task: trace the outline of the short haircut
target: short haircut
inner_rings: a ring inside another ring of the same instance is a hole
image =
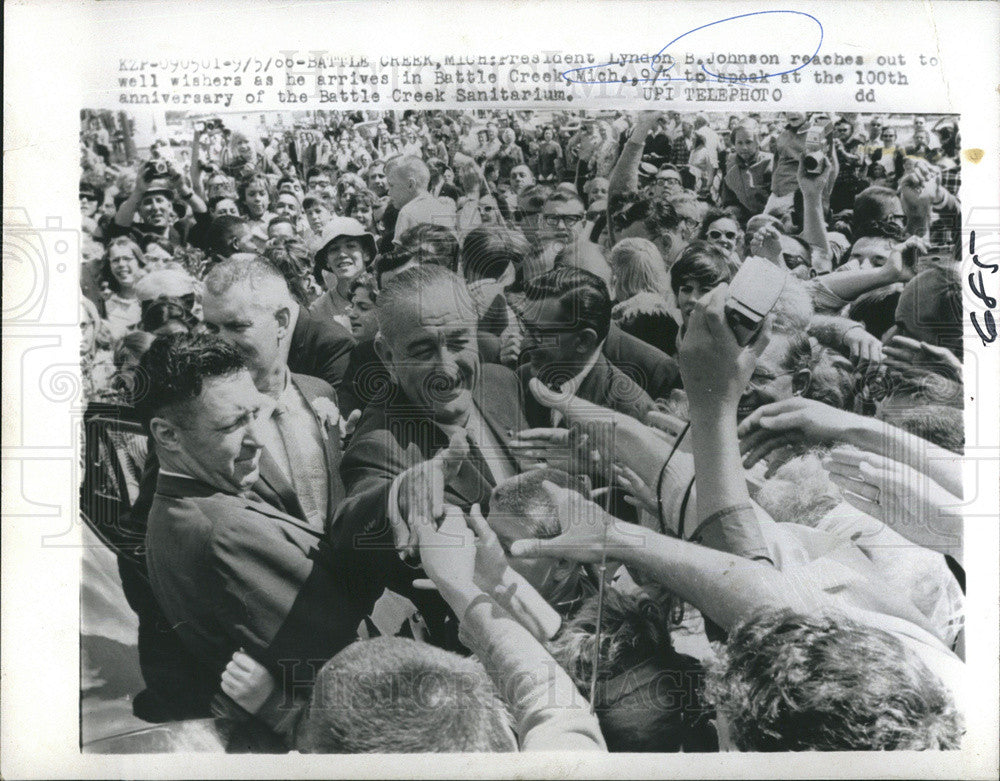
[[[567,192],[565,189],[557,189],[547,196],[542,207],[551,203],[560,203],[564,204],[573,203],[577,203],[585,210],[585,205],[582,198],[574,193]]]
[[[742,132],[755,141],[759,143],[760,135],[759,125],[754,121],[750,119],[745,119],[737,124],[730,133],[731,144],[735,145],[737,133]]]
[[[404,156],[393,161],[391,169],[387,168],[387,173],[391,170],[392,175],[398,178],[407,179],[412,178],[419,189],[426,190],[430,182],[430,170],[424,161],[419,158],[412,156]]]
[[[594,330],[599,341],[603,341],[607,336],[610,328],[612,304],[606,284],[600,277],[588,271],[571,266],[559,265],[524,284],[527,301],[538,301],[549,298],[557,298],[562,314],[572,330],[579,331],[588,328]]]
[[[900,240],[904,238],[902,228],[887,222],[887,218],[900,208],[900,200],[898,194],[888,187],[874,185],[867,188],[855,196],[852,220],[852,228],[855,239],[866,237],[882,237]]]
[[[518,195],[517,204],[517,208],[523,212],[540,212],[551,191],[550,189],[541,185],[533,185],[526,188]]]
[[[209,251],[221,256],[228,256],[233,251],[230,245],[232,239],[242,235],[247,228],[248,223],[245,218],[231,215],[222,215],[214,218],[209,225],[206,235],[206,244]]]
[[[656,246],[647,239],[635,237],[620,240],[611,250],[609,262],[615,274],[615,287],[619,301],[642,292],[651,292],[665,297],[670,289],[670,280],[662,256]]]
[[[957,454],[964,454],[965,441],[964,430],[964,412],[962,407],[940,404],[924,404],[916,403],[912,406],[886,405],[878,416],[884,421],[936,445]]]
[[[151,419],[169,410],[175,414],[182,414],[182,407],[200,395],[205,381],[213,378],[228,377],[246,369],[246,363],[238,351],[219,337],[207,334],[182,333],[158,336],[139,362],[146,387],[145,392],[137,401],[136,408],[140,418],[147,426]]]
[[[404,270],[385,284],[381,289],[376,306],[380,332],[389,339],[400,307],[446,287],[458,310],[471,323],[476,323],[477,319],[471,296],[464,281],[454,272],[441,266],[430,264],[425,264]]]
[[[377,302],[378,294],[378,286],[375,278],[371,273],[365,272],[361,272],[351,283],[349,289],[349,296],[353,297],[356,291],[361,290],[366,291],[370,299],[373,303]]]
[[[776,339],[783,335],[788,341],[787,350],[781,361],[782,368],[790,373],[808,369],[811,376],[809,388],[805,394],[807,398],[825,403],[835,408],[848,410],[853,409],[855,386],[853,375],[853,367],[849,359],[828,348],[816,343],[802,330],[775,335]]]
[[[277,289],[286,295],[290,292],[284,275],[280,269],[263,257],[252,255],[241,255],[236,257],[226,259],[214,265],[206,275],[204,281],[206,295],[220,296],[237,284],[245,284],[258,293],[268,285],[276,285]]]
[[[499,279],[510,264],[519,269],[532,252],[531,246],[522,233],[500,226],[478,226],[468,233],[461,246],[461,263],[466,280],[471,281],[482,279]]]
[[[479,661],[402,637],[382,637],[352,643],[325,664],[317,676],[310,704],[297,731],[297,750],[306,753],[516,752],[508,714]]]
[[[785,610],[765,610],[751,618],[731,633],[709,678],[706,692],[728,724],[735,746],[742,751],[849,750],[958,749],[964,727],[951,694],[923,661],[891,634],[836,615],[804,615]]]
[[[536,538],[547,539],[557,536],[560,532],[558,509],[541,483],[548,481],[560,487],[576,490],[585,496],[586,483],[575,479],[563,470],[547,467],[528,471],[500,482],[494,487],[490,498],[488,523],[506,547],[516,540]]]
[[[285,215],[277,215],[268,222],[268,229],[277,224],[287,224],[295,228],[297,227],[294,219]]]
[[[208,212],[212,215],[221,202],[227,200],[231,201],[239,208],[235,195],[229,194],[223,194],[212,197],[208,200],[207,205]]]
[[[596,693],[594,707],[610,752],[641,752],[714,751],[719,747],[711,722],[712,714],[700,697],[705,673],[696,659],[674,651],[670,636],[671,612],[676,602],[672,595],[656,587],[625,591],[610,587],[605,590],[601,622],[602,632]],[[548,650],[571,677],[582,695],[589,697],[595,650],[598,596],[589,597],[547,644]]]
[[[722,283],[730,281],[731,277],[728,263],[729,259],[726,253],[716,246],[704,241],[699,240],[690,242],[670,269],[670,282],[672,291],[676,297],[684,281],[694,281],[707,288],[713,288]]]
[[[454,232],[446,227],[429,223],[420,223],[408,229],[400,236],[399,245],[408,250],[416,261],[422,264],[433,264],[442,266],[452,271],[457,271],[459,255],[459,245],[458,240]]]
[[[404,248],[396,247],[386,252],[380,253],[376,258],[374,264],[374,270],[377,283],[381,286],[383,284],[382,275],[391,272],[404,266],[414,260],[413,253]]]
[[[698,238],[705,240],[710,226],[715,222],[722,219],[729,219],[736,223],[739,229],[739,221],[732,217],[730,213],[720,208],[714,207],[710,207],[706,212],[702,219],[699,231]]]

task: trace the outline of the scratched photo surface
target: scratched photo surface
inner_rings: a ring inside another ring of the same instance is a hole
[[[960,694],[965,654],[962,524],[963,378],[963,284],[960,213],[961,125],[958,115],[756,111],[758,95],[700,112],[576,109],[219,111],[216,106],[80,111],[80,252],[81,375],[83,382],[80,744],[84,753],[235,752],[470,752],[546,750],[641,752],[960,749],[966,720]],[[654,68],[684,67],[659,55],[631,65],[628,78],[667,90]],[[626,62],[576,66],[580,84]],[[985,342],[995,322],[983,307],[974,328]],[[372,90],[376,85],[340,83],[329,90]]]

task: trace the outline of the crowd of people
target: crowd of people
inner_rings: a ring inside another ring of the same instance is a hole
[[[215,117],[192,122],[190,144],[155,143],[146,156],[126,162],[88,121],[82,135],[82,370],[91,407],[104,416],[122,484],[118,515],[90,520],[112,542],[123,529],[143,544],[118,557],[124,593],[139,618],[138,648],[146,690],[134,701],[135,715],[152,722],[215,716],[262,732],[286,749],[304,752],[858,750],[959,748],[964,734],[962,496],[963,417],[958,124],[951,117],[864,117],[815,113],[715,115],[662,112],[407,111],[330,114],[309,131],[246,133]],[[738,338],[731,312],[737,271],[753,256],[782,271],[777,301],[747,338]]]

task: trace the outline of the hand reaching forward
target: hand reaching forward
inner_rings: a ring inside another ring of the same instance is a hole
[[[412,530],[416,519],[426,519],[430,521],[441,519],[444,513],[444,489],[447,482],[455,478],[462,463],[468,456],[468,441],[463,431],[456,431],[451,437],[448,445],[433,457],[409,469],[400,476],[398,500],[400,513],[405,523],[393,523],[393,533],[396,547],[407,555],[413,555],[418,540]]]

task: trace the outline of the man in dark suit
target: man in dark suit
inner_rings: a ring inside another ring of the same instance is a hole
[[[638,385],[653,399],[668,398],[672,389],[681,388],[680,373],[675,359],[653,346],[635,336],[626,332],[612,322],[602,348],[602,352],[609,362],[625,374]]]
[[[312,662],[328,659],[354,640],[374,600],[347,590],[350,559],[338,559],[326,543],[322,530],[263,501],[253,490],[259,481],[262,442],[260,437],[261,413],[269,401],[256,388],[241,354],[216,336],[182,334],[158,339],[144,358],[141,366],[150,386],[139,406],[159,456],[160,468],[147,528],[147,567],[154,596],[187,649],[211,678],[220,674],[234,652],[242,648],[265,667],[280,685],[261,715],[274,726],[280,726],[282,697],[303,695],[315,672]]]
[[[335,389],[339,389],[343,377],[345,373],[354,340],[349,331],[333,320],[321,320],[293,301],[292,306],[294,324],[291,339],[291,347],[288,358],[288,367],[292,372],[322,378]]]
[[[409,584],[421,573],[399,560],[395,548],[410,549],[409,518],[421,515],[430,519],[443,512],[443,500],[467,510],[474,503],[486,504],[493,486],[518,472],[518,465],[506,442],[523,424],[516,376],[502,366],[481,363],[478,350],[475,309],[463,281],[454,272],[428,263],[399,273],[380,293],[377,304],[380,329],[375,348],[392,378],[394,391],[365,409],[343,458],[342,471],[346,494],[329,533],[335,548],[369,553],[378,561],[369,568],[370,582],[357,587],[365,593],[381,584],[409,597],[425,617],[432,640],[447,647],[455,645],[454,622],[437,594],[414,593]]]
[[[552,427],[560,424],[551,411],[537,402],[528,390],[528,381],[535,376],[548,387],[573,394],[592,402],[643,420],[654,404],[647,393],[607,359],[602,350],[610,328],[612,304],[605,284],[597,275],[573,266],[558,266],[527,283],[523,316],[527,339],[525,345],[528,362],[517,371],[523,392],[528,423],[533,427]]]

